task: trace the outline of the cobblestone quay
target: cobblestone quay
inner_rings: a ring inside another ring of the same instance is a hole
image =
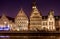
[[[60,32],[49,32],[39,31],[41,32],[37,31],[18,31],[20,32],[13,31],[15,32],[11,31],[0,31],[0,36],[3,35],[7,36],[5,35],[12,36],[60,36]]]

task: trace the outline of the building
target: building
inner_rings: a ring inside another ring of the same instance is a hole
[[[59,30],[60,31],[60,16],[54,16],[54,11],[52,10],[49,11],[48,16],[43,16],[41,14],[39,11],[36,6],[34,6],[32,7],[32,12],[31,13],[30,19],[28,19],[28,17],[26,16],[26,14],[24,13],[23,9],[20,10],[16,17],[15,17],[14,22],[11,20],[4,14],[0,17],[0,30],[24,31],[23,30],[32,30],[32,31],[37,31],[37,30],[45,30],[45,31],[55,31],[55,30]],[[29,20],[30,20],[30,21]],[[29,24],[29,25],[28,25]],[[29,29],[28,29],[29,28]]]
[[[27,30],[35,31],[42,30],[49,31],[53,31],[60,30],[60,16],[54,16],[54,10],[50,10],[48,14],[48,16],[42,16],[41,12],[39,11],[36,5],[36,4],[35,0],[33,0],[33,2],[32,11],[30,16],[28,20],[28,18],[26,14],[25,13],[21,7],[21,9],[18,14],[17,14],[15,18],[13,18],[7,17],[4,13],[0,18],[0,30],[5,30],[18,31],[29,31]]]
[[[58,30],[60,30],[60,16],[55,16],[55,22],[56,20],[55,25]]]
[[[42,16],[42,30],[46,30],[47,32],[48,28],[47,26],[48,26],[47,22],[47,18],[49,17],[46,16]]]
[[[58,24],[59,24],[59,29],[60,29],[60,17],[59,17],[59,23]],[[60,30],[59,31],[60,31]]]
[[[42,22],[42,17],[40,13],[35,4],[33,4],[32,9],[31,15],[30,18],[30,30],[41,30]]]
[[[4,13],[0,19],[0,30],[9,30],[10,29],[9,22],[9,21],[8,19],[5,15]]]
[[[50,10],[48,17],[48,22],[47,20],[48,25],[48,29],[49,31],[53,31],[56,30],[55,25],[55,23],[54,12],[53,10]]]
[[[28,30],[28,18],[22,9],[21,7],[21,9],[15,18],[15,22],[17,26],[18,27],[16,27],[18,31],[23,30]]]

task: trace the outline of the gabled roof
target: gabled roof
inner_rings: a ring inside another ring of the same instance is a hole
[[[38,16],[41,17],[41,11],[40,13],[36,6],[33,6],[32,11],[30,17],[34,16]]]
[[[23,17],[23,16],[27,18],[28,18],[26,14],[25,13],[22,8],[21,9],[17,15],[16,18],[19,17]]]
[[[7,16],[5,16],[9,19],[7,20],[12,20],[10,21],[14,22],[15,18],[14,18]],[[55,20],[60,20],[60,16],[54,16]],[[48,16],[42,16],[42,20],[45,20],[43,19],[47,20]],[[1,19],[1,15],[0,17]]]
[[[13,23],[14,21],[14,19],[16,19],[8,16],[6,16],[7,19],[12,21]],[[2,17],[3,16],[0,16],[0,20]]]
[[[9,21],[5,14],[2,14],[1,18],[0,19],[3,21]]]

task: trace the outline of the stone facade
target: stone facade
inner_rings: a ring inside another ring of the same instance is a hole
[[[21,9],[17,15],[15,19],[15,22],[17,26],[17,30],[19,31],[20,30],[28,30],[28,18],[22,9]]]
[[[48,26],[48,30],[52,30],[51,31],[55,30],[55,23],[54,12],[53,10],[50,10],[47,22]]]
[[[30,16],[28,20],[28,18],[26,14],[25,13],[21,7],[21,9],[14,19],[14,22],[8,19],[5,15],[6,14],[3,14],[0,20],[0,27],[4,27],[7,26],[11,29],[9,30],[16,31],[20,31],[29,30],[34,31],[41,30],[50,31],[54,31],[59,28],[60,28],[60,16],[59,18],[58,16],[59,20],[56,20],[56,17],[54,15],[54,11],[52,10],[49,11],[48,16],[46,16],[46,17],[41,15],[41,13],[37,8],[35,4],[35,2],[32,7],[32,11]]]
[[[33,5],[31,14],[30,19],[30,30],[34,30],[38,29],[41,30],[42,22],[41,24],[42,20],[42,17],[36,6],[34,6]]]

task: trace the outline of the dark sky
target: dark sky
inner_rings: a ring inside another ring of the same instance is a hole
[[[31,6],[32,8],[32,0],[0,0],[0,15],[1,17],[2,13],[4,13],[8,16],[13,17],[15,17],[17,13],[18,13],[21,8],[23,8],[24,12],[28,15],[26,16],[30,16],[30,13],[32,9]],[[37,7],[39,10],[39,12],[40,10],[43,16],[47,15],[50,9],[53,9],[55,12],[55,14],[53,15],[58,16],[60,15],[60,1],[58,0],[37,0],[37,4],[36,2]]]

